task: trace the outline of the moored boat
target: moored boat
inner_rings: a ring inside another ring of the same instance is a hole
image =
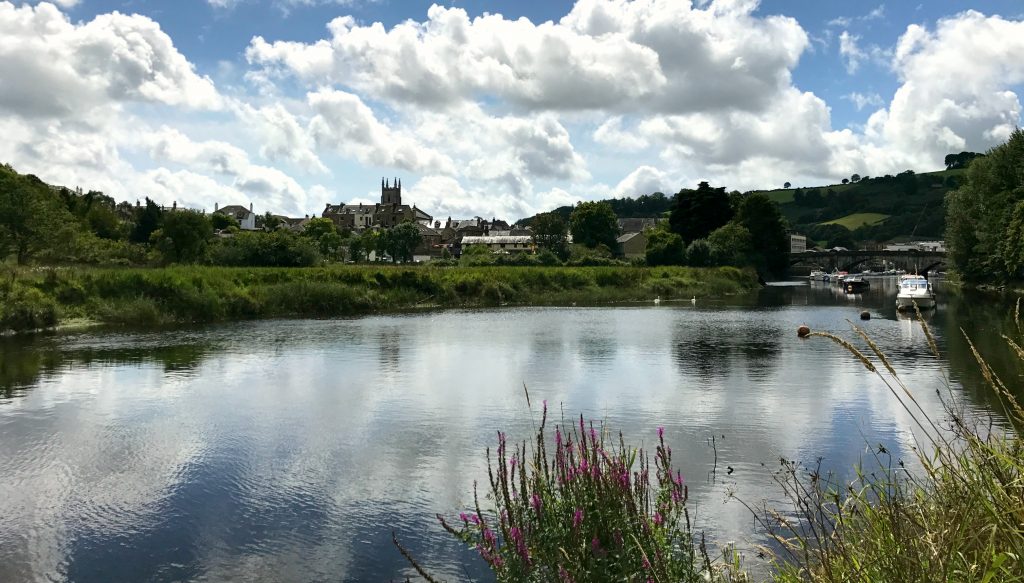
[[[861,293],[867,291],[870,287],[869,283],[863,276],[847,276],[843,282],[844,291],[849,294]]]
[[[809,280],[812,281],[829,281],[829,275],[824,271],[817,269],[810,271]]]
[[[896,301],[896,306],[898,310],[904,310],[913,309],[915,303],[919,309],[928,309],[936,307],[936,295],[931,283],[923,276],[914,274],[901,276],[899,289]]]

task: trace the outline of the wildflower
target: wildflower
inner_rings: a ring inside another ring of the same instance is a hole
[[[469,516],[464,512],[463,512],[458,515],[463,522],[468,524],[469,520]]]
[[[470,521],[474,523],[475,525],[479,525],[480,523],[480,519],[477,515],[473,514],[469,516]]]
[[[650,570],[652,566],[647,557],[643,555],[642,560],[642,565],[645,571],[646,570]]]
[[[592,553],[596,556],[604,556],[607,554],[602,547],[601,543],[596,535],[591,542]]]
[[[542,506],[542,500],[538,494],[534,493],[531,499],[531,504],[535,511],[539,514],[541,510]]]
[[[656,511],[654,514],[653,520],[655,524],[655,525],[660,526],[663,524],[664,520],[661,514],[661,513]]]
[[[661,439],[663,438],[664,428],[663,426],[658,426],[657,431],[659,439]]]
[[[583,510],[580,508],[576,508],[573,518],[573,529],[577,529],[581,523],[583,519]]]

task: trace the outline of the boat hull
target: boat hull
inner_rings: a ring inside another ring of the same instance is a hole
[[[913,310],[915,301],[919,309],[930,309],[936,307],[936,300],[934,297],[926,296],[910,296],[898,295],[896,301],[896,306],[898,310]]]

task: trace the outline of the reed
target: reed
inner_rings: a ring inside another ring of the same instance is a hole
[[[969,416],[950,390],[944,399],[944,420],[931,419],[876,345],[855,325],[855,332],[867,341],[874,360],[850,343],[833,335],[817,334],[840,344],[883,381],[917,426],[920,439],[914,451],[922,471],[913,474],[881,444],[873,448],[870,469],[859,468],[853,482],[840,483],[833,474],[821,473],[820,462],[810,468],[784,458],[775,478],[789,502],[788,508],[751,507],[760,525],[775,540],[774,580],[785,582],[893,582],[981,581],[986,583],[1024,581],[1024,413],[1007,386],[988,365],[980,353],[974,351],[979,369],[1002,405],[1006,424]],[[1005,338],[1018,357],[1023,357],[1017,339]],[[931,350],[938,350],[926,323],[921,319]]]

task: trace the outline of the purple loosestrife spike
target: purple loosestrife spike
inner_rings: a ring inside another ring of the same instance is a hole
[[[531,504],[535,511],[539,514],[541,510],[542,506],[542,500],[538,493],[533,493],[531,500]]]
[[[474,523],[475,525],[479,525],[480,523],[480,519],[477,515],[473,514],[469,516],[470,521]]]
[[[597,433],[596,431],[592,426],[589,431],[591,439],[592,444],[596,444],[598,442]]]
[[[596,555],[600,554],[603,551],[600,541],[596,535],[592,540],[591,543],[592,552]]]
[[[575,511],[573,518],[573,529],[577,529],[583,521],[583,510],[578,507]]]
[[[464,512],[463,512],[459,514],[460,519],[464,522],[468,523],[469,519],[468,515]]]
[[[580,472],[584,474],[588,472],[589,468],[589,466],[588,462],[586,458],[582,458],[584,459],[581,459],[579,468]]]
[[[655,525],[660,526],[663,524],[664,520],[660,512],[655,512],[653,518]]]
[[[657,433],[660,440],[661,439],[663,438],[664,428],[663,426],[659,426],[657,429]]]

